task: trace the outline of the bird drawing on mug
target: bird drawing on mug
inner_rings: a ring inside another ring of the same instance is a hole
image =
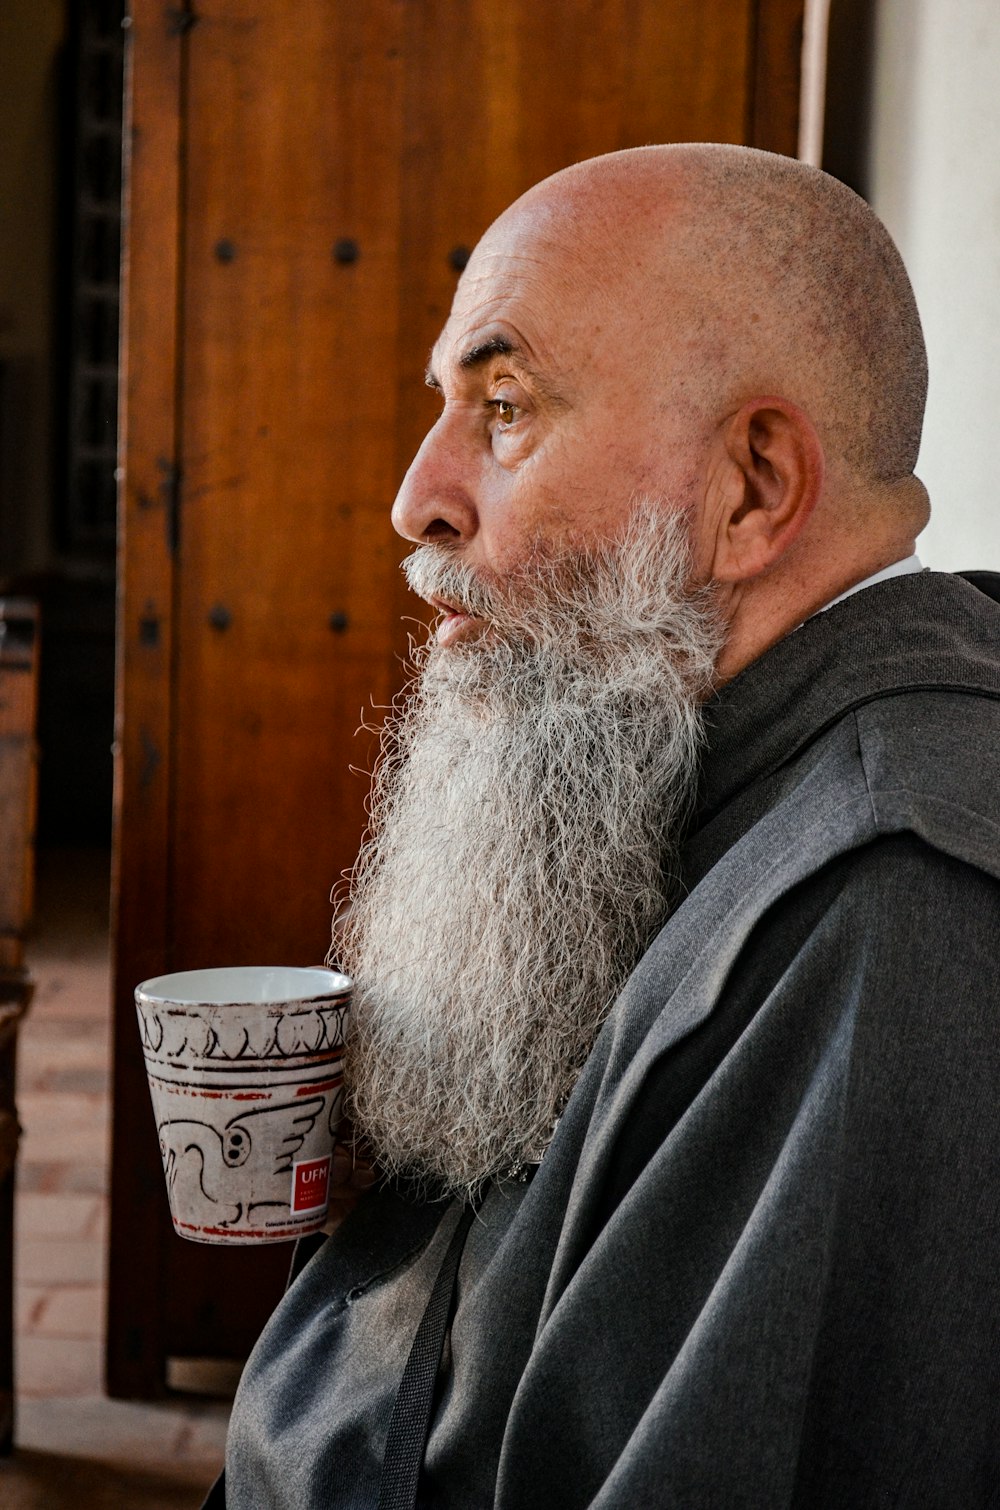
[[[293,1164],[324,1108],[327,1097],[323,1094],[243,1111],[230,1118],[221,1129],[198,1118],[179,1118],[162,1121],[158,1127],[161,1154],[167,1184],[181,1208],[190,1213],[195,1225],[231,1228],[243,1222],[250,1224],[261,1207],[288,1208]],[[245,1168],[255,1146],[270,1153],[265,1162],[256,1159],[252,1175]]]

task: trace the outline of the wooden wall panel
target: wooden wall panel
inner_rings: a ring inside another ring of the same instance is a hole
[[[393,494],[437,407],[420,382],[427,353],[445,318],[463,256],[498,212],[529,184],[570,162],[598,152],[656,140],[746,140],[765,127],[777,147],[789,112],[765,107],[760,47],[786,71],[781,101],[798,88],[793,39],[803,0],[550,0],[366,0],[362,5],[313,0],[198,0],[196,19],[148,0],[135,0],[137,44],[158,27],[183,60],[144,44],[134,49],[136,116],[159,110],[185,144],[179,215],[180,283],[162,285],[165,300],[176,296],[177,353],[173,449],[180,478],[179,540],[170,561],[142,531],[155,403],[168,408],[170,345],[141,347],[161,377],[142,386],[135,360],[156,277],[147,247],[171,231],[139,156],[133,181],[133,296],[125,563],[120,992],[123,1037],[135,1029],[127,999],[140,959],[180,968],[225,962],[316,962],[328,945],[330,888],[353,859],[362,830],[367,781],[350,770],[371,760],[371,741],[353,739],[363,708],[388,702],[399,681],[408,603],[397,565],[406,551],[387,522]],[[277,1295],[279,1259],[256,1250],[228,1255],[176,1241],[146,1209],[139,1224],[117,1203],[114,1244],[158,1250],[152,1333],[162,1354],[243,1353]],[[136,619],[158,571],[173,588],[170,675],[136,643]],[[163,763],[147,810],[138,805],[143,719]],[[137,1325],[136,1299],[118,1266],[111,1307],[125,1327]],[[150,886],[155,921],[146,939],[136,930],[138,885]],[[117,1168],[140,1097],[135,1086],[115,1133]],[[162,1363],[145,1376],[147,1393],[162,1381]]]
[[[177,728],[173,843],[178,855],[174,920],[186,963],[321,960],[329,943],[330,888],[357,851],[363,813],[364,781],[349,770],[357,758],[353,738],[364,704],[388,700],[394,679],[393,634],[385,609],[401,553],[384,525],[395,482],[394,435],[400,105],[399,6],[302,6],[293,27],[258,15],[260,4],[232,1],[204,7],[192,39],[188,95],[189,159],[185,215],[186,303],[182,406],[183,521],[180,552],[178,700],[185,713]]]
[[[768,150],[795,156],[798,150],[801,57],[803,44],[804,0],[754,0],[754,10],[746,133],[743,139],[749,144]]]

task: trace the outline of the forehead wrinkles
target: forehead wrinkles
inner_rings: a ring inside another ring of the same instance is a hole
[[[514,338],[532,360],[550,370],[558,370],[575,356],[578,339],[589,336],[600,323],[595,316],[596,284],[578,258],[567,256],[565,249],[536,236],[509,246],[491,241],[489,234],[476,250],[458,286],[449,319],[435,347],[433,358],[456,363],[466,345],[488,330],[500,330]]]

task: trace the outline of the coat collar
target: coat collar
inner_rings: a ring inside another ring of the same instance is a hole
[[[847,598],[807,621],[734,678],[705,707],[706,750],[701,771],[694,827],[699,828],[743,790],[780,768],[852,709],[878,698],[917,690],[944,689],[1000,698],[1000,607],[977,588],[955,575],[927,571],[886,580]]]

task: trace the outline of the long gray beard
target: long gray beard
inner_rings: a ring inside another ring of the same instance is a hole
[[[421,546],[405,564],[410,583],[421,593],[461,601],[491,625],[480,639],[418,653],[420,675],[387,727],[372,797],[372,831],[355,871],[340,958],[356,982],[354,1029],[347,1062],[348,1105],[382,1167],[460,1194],[540,1156],[604,1020],[639,957],[665,919],[676,889],[677,835],[694,790],[700,741],[700,713],[722,637],[708,594],[690,592],[686,520],[679,510],[644,502],[635,508],[625,537],[596,553],[550,558],[538,553],[513,574],[486,582],[470,573],[446,546]]]

